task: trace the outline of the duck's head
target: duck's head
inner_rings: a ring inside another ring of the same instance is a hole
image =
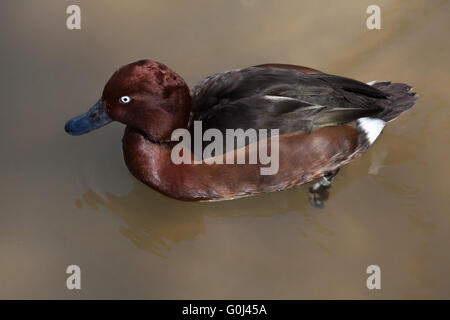
[[[101,98],[89,111],[67,122],[65,126],[66,132],[72,135],[80,135],[101,127],[113,121],[118,121],[138,130],[154,141],[160,142],[169,141],[173,130],[177,128],[186,128],[189,120],[191,105],[191,98],[188,86],[182,78],[163,64],[150,60],[141,60],[121,67],[113,74],[106,84]]]

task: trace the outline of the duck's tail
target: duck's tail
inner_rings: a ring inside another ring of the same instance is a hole
[[[357,119],[357,125],[365,134],[365,136],[370,145],[375,141],[383,129],[386,123],[395,119],[402,113],[406,111],[412,107],[419,96],[411,91],[412,87],[406,84],[400,83],[382,82],[372,81],[366,84],[368,84],[378,89],[387,95],[387,100],[383,111],[373,117],[368,117]]]
[[[415,103],[418,98],[418,96],[415,92],[411,92],[412,87],[406,84],[401,83],[381,82],[373,81],[369,84],[383,92],[387,94],[387,98],[388,100],[383,111],[375,117],[386,122],[391,121],[395,119],[402,113],[410,109]]]

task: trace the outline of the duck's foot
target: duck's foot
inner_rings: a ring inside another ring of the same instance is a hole
[[[339,168],[331,172],[325,174],[315,183],[309,188],[309,194],[308,194],[311,205],[317,208],[323,208],[325,203],[329,197],[329,193],[328,189],[331,187],[331,183],[333,179],[338,172]]]
[[[319,188],[313,189],[314,185],[313,187],[310,187],[308,197],[309,195],[309,200],[312,206],[316,208],[323,208],[324,206],[324,202],[328,200],[329,194],[328,188],[320,186]]]

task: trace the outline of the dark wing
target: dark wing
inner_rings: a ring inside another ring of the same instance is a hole
[[[195,114],[193,119],[202,121],[203,130],[214,128],[219,129],[223,134],[228,129],[235,129],[240,128],[246,130],[251,128],[258,129],[279,129],[280,134],[283,134],[300,131],[310,131],[316,128],[329,125],[337,125],[344,124],[356,119],[377,113],[380,109],[345,108],[333,107],[329,107],[318,104],[314,104],[293,98],[277,96],[269,96],[255,96],[218,104],[200,113]]]
[[[234,70],[209,77],[199,83],[192,88],[193,103],[193,120],[202,120],[204,130],[211,128],[216,128],[222,131],[226,129],[248,128],[261,129],[280,129],[280,133],[287,133],[299,131],[308,131],[318,127],[345,124],[362,117],[371,116],[382,110],[381,103],[387,96],[379,90],[361,82],[343,77],[325,74],[308,74],[295,70],[272,68],[251,67],[246,69]]]
[[[278,129],[280,134],[284,134],[296,132],[308,132],[320,127],[347,124],[359,118],[372,116],[381,113],[387,101],[386,94],[375,88],[361,82],[343,77],[325,74],[308,74],[297,70],[261,67],[252,67],[244,69],[235,70],[211,76],[200,82],[192,88],[193,107],[193,121],[201,120],[203,132],[208,129],[218,129],[226,137],[226,129]],[[249,139],[244,144],[254,142]],[[192,140],[195,136],[191,131]],[[204,142],[204,148],[209,142]]]

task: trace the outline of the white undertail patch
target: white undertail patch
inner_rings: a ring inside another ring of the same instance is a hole
[[[373,143],[377,138],[383,129],[385,125],[385,121],[375,118],[365,117],[357,120],[358,127],[362,129],[362,130],[365,134],[367,139],[369,142],[369,144],[373,144]]]

